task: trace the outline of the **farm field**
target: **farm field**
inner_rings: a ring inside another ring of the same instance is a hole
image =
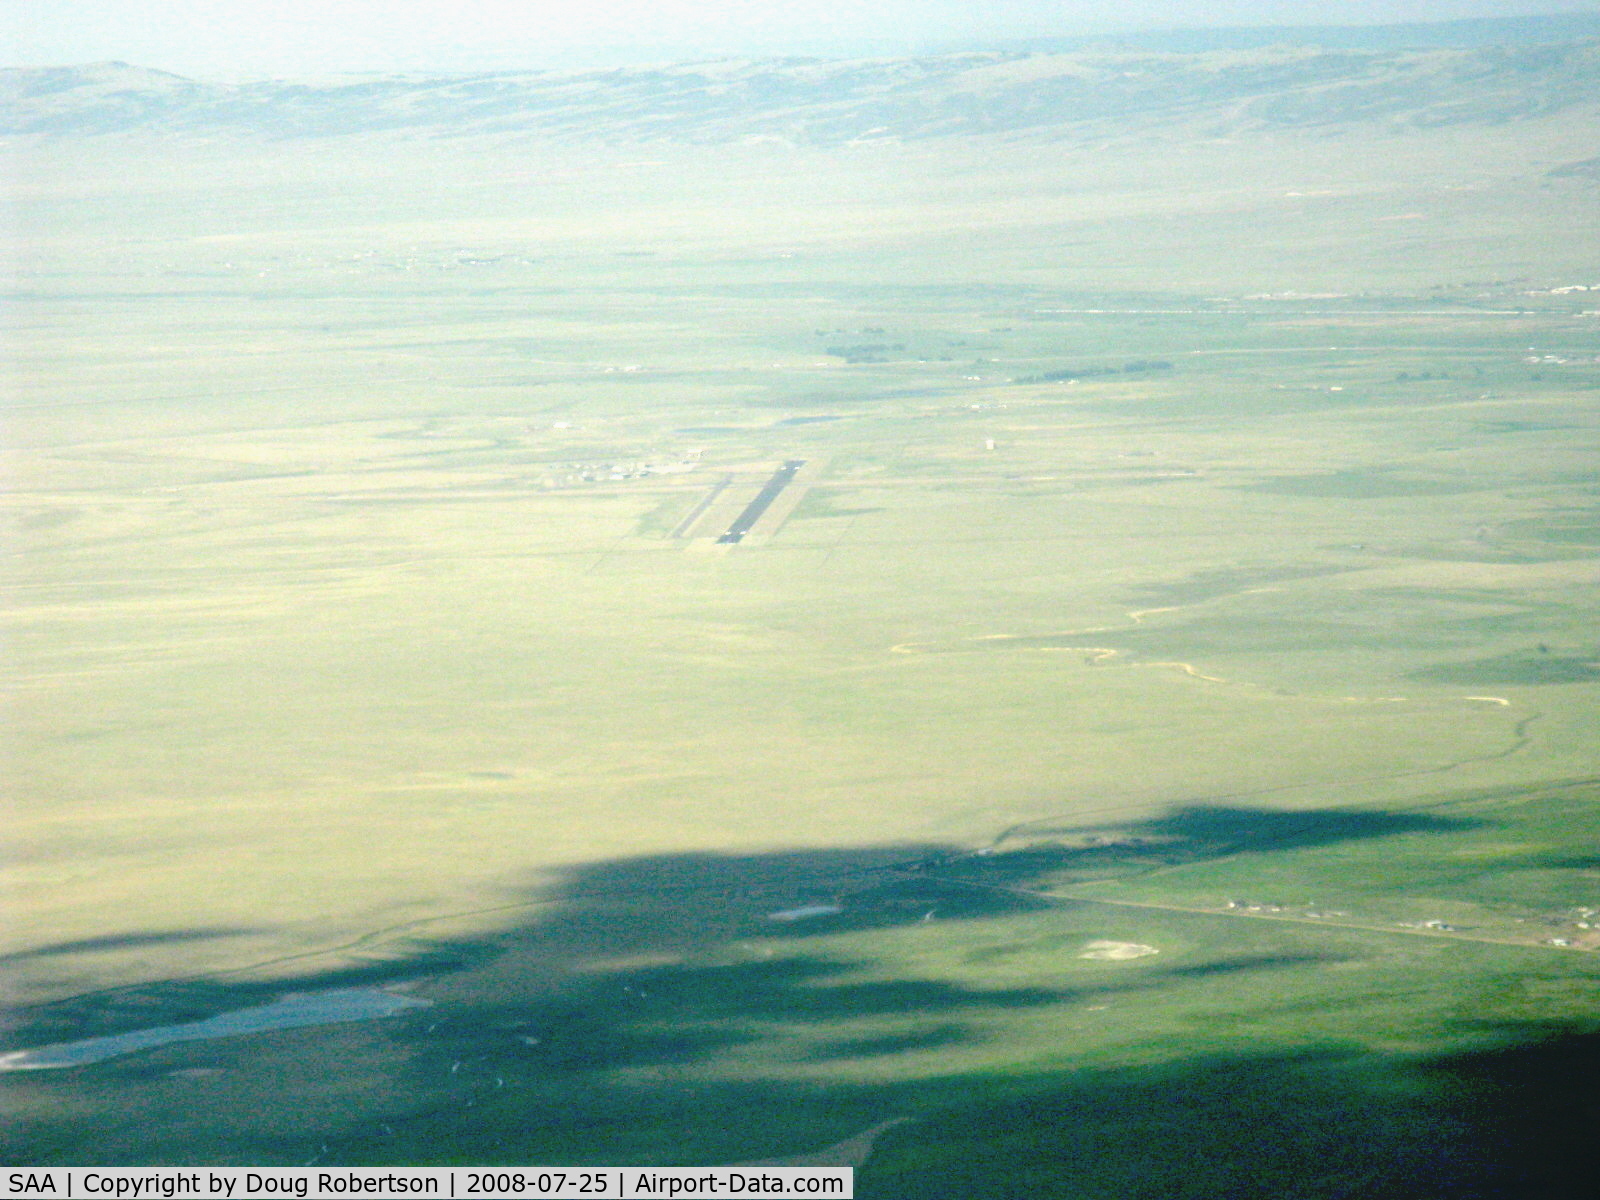
[[[862,1196],[1266,1196],[1567,1194],[1590,1170],[1600,1014],[1600,648],[1594,616],[1600,561],[1600,267],[1591,182],[1548,173],[1586,152],[1589,114],[1432,131],[1244,138],[1039,149],[1008,140],[816,149],[385,141],[283,146],[28,143],[8,149],[18,188],[5,420],[7,763],[3,1156],[12,1161],[85,1164],[854,1163]],[[43,1050],[268,1008],[248,1036],[195,1035],[64,1067]],[[788,462],[804,464],[738,545],[717,538]],[[355,1015],[309,1018],[282,998],[350,991]]]

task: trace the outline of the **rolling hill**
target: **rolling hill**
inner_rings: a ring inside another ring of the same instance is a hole
[[[1594,105],[1600,93],[1600,40],[1415,50],[1332,49],[1308,45],[1182,53],[1149,51],[967,52],[919,58],[836,61],[802,59],[732,60],[598,71],[528,71],[456,76],[399,75],[221,85],[118,63],[0,71],[0,134],[54,137],[132,133],[279,140],[393,131],[431,138],[518,134],[626,142],[728,143],[756,139],[825,146],[867,139],[916,140],[978,134],[1071,140],[1122,132],[1179,126],[1211,137],[1278,128],[1329,132],[1351,124],[1422,127],[1514,121]]]

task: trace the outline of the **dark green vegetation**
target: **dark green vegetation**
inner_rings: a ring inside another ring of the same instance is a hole
[[[1509,685],[1520,686],[1581,683],[1600,679],[1600,650],[1585,655],[1553,654],[1542,644],[1536,652],[1513,653],[1464,663],[1443,665],[1418,671],[1417,677],[1446,683],[1495,686]]]
[[[431,1003],[388,1018],[170,1045],[67,1070],[4,1072],[6,1159],[85,1163],[725,1163],[867,1154],[838,1144],[880,1131],[858,1179],[862,1196],[1321,1197],[1588,1196],[1600,1026],[1595,481],[1600,340],[1591,44],[1417,53],[1280,51],[1130,59],[1005,56],[914,64],[748,64],[570,79],[567,110],[528,99],[551,80],[389,81],[358,90],[220,90],[99,70],[15,81],[11,142],[23,244],[10,304],[8,709],[8,1051],[199,1020],[319,988],[390,987]],[[739,545],[714,544],[785,461],[806,462]]]
[[[501,917],[499,932],[463,940],[414,931],[296,980],[301,989],[423,979],[434,1007],[367,1027],[291,1031],[157,1051],[73,1073],[36,1074],[17,1082],[24,1118],[8,1150],[63,1161],[255,1161],[304,1145],[322,1162],[738,1162],[777,1157],[832,1144],[898,1115],[917,1119],[890,1131],[859,1182],[867,1195],[1172,1195],[1581,1195],[1595,1158],[1586,1130],[1596,1062],[1591,959],[1498,942],[1481,926],[1384,932],[1384,918],[1430,894],[1448,905],[1525,871],[1572,872],[1559,847],[1600,797],[1593,783],[1534,796],[1445,798],[1420,812],[1197,806],[1136,823],[1012,831],[991,854],[927,845],[748,855],[668,855],[592,864]],[[281,986],[270,980],[153,985],[52,1006],[35,1017],[35,1037],[66,1037],[259,1004]],[[1282,900],[1309,891],[1348,912],[1202,912],[1182,905],[1218,881]],[[1083,959],[1081,950],[1104,937],[1162,949],[1129,961]],[[767,914],[821,898],[844,910],[785,925]],[[79,1103],[97,1109],[92,1127],[65,1117]],[[1526,890],[1502,911],[1532,911]]]

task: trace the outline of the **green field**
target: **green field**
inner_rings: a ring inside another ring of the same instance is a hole
[[[397,987],[432,1004],[394,1017],[175,1044],[76,1068],[5,1073],[3,1156],[18,1163],[797,1163],[889,1121],[857,1176],[861,1196],[1576,1196],[1590,1175],[1600,1016],[1599,300],[1600,256],[1594,180],[1548,173],[1592,151],[1593,115],[1449,128],[1037,145],[1005,137],[822,148],[352,140],[290,145],[25,143],[6,152],[17,195],[6,436],[6,964],[7,1052],[199,1019],[326,987]],[[724,477],[760,480],[789,458],[814,464],[793,507],[738,547],[679,533]]]

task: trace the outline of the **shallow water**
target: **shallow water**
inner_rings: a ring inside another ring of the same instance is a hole
[[[841,906],[828,904],[826,905],[812,905],[779,911],[769,914],[769,919],[777,921],[793,921],[804,920],[822,916],[840,914],[843,910]]]
[[[269,1004],[223,1013],[200,1021],[155,1027],[126,1033],[19,1050],[0,1055],[0,1070],[54,1069],[88,1064],[175,1042],[230,1037],[273,1030],[387,1017],[411,1008],[428,1006],[429,1001],[374,989],[340,989],[321,992],[286,995]]]

